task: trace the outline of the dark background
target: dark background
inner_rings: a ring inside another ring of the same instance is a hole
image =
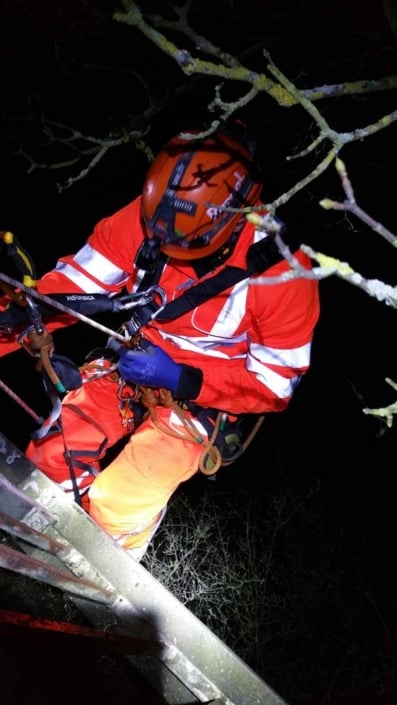
[[[158,107],[147,122],[146,140],[154,152],[172,135],[191,126],[208,124],[207,106],[220,79],[185,78],[175,64],[134,29],[111,21],[111,2],[3,2],[0,9],[2,206],[0,228],[12,230],[31,254],[40,275],[54,265],[58,256],[72,252],[84,242],[97,220],[124,205],[139,193],[148,163],[132,143],[109,151],[99,165],[69,188],[62,187],[88,163],[86,159],[73,166],[54,169],[53,164],[72,156],[58,143],[48,146],[40,115],[100,139],[127,124],[128,116],[139,116],[149,105],[135,72],[145,77]],[[283,492],[304,496],[316,484],[319,508],[330,541],[337,546],[340,563],[354,563],[372,599],[369,622],[377,611],[377,630],[393,649],[395,642],[395,515],[394,474],[395,432],[379,420],[363,414],[363,407],[381,407],[395,402],[395,392],[384,379],[397,380],[394,344],[395,311],[335,277],[320,282],[322,312],[313,343],[312,366],[286,413],[268,419],[242,459],[219,474],[220,487],[244,486],[256,493]],[[225,2],[208,9],[205,2],[193,3],[192,24],[200,32],[257,72],[266,71],[262,48],[299,88],[369,79],[373,80],[397,73],[396,41],[380,2],[251,2]],[[320,198],[344,199],[337,173],[331,168],[281,209],[278,215],[302,230],[304,242],[346,261],[365,276],[395,285],[393,248],[355,217],[319,208]],[[318,135],[312,120],[300,107],[281,108],[263,93],[236,114],[248,123],[257,137],[258,158],[263,172],[263,200],[271,202],[318,162],[319,152],[288,162],[286,157],[305,148]],[[394,224],[396,130],[394,125],[342,151],[359,205],[393,232]],[[368,125],[395,109],[396,90],[320,101],[317,106],[335,130],[347,131]],[[1,378],[41,415],[49,408],[31,358],[22,350],[1,360]],[[81,324],[55,334],[56,350],[73,358],[78,365],[91,348],[104,342],[101,334]],[[2,431],[22,447],[36,426],[32,419],[1,391]],[[377,678],[368,703],[393,703],[397,697],[395,682],[389,676],[382,685]],[[236,100],[242,86],[224,87],[224,95]],[[144,9],[165,12],[165,4],[147,2]],[[356,638],[371,643],[372,629]],[[348,589],[339,600],[350,609]],[[30,159],[43,166],[28,173]],[[185,44],[178,34],[171,34],[180,47]]]

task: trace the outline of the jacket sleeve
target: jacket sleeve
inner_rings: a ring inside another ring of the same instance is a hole
[[[127,283],[133,270],[134,253],[142,240],[142,229],[139,216],[140,208],[140,198],[137,199],[112,215],[101,220],[96,226],[83,247],[74,254],[61,257],[57,262],[55,268],[48,272],[38,281],[37,288],[40,293],[51,295],[51,293],[84,293],[113,295],[119,293]]]
[[[60,257],[55,267],[37,281],[37,291],[50,297],[52,294],[95,294],[113,296],[121,292],[130,279],[133,270],[134,252],[143,238],[139,219],[140,205],[140,197],[114,214],[99,221],[86,242],[75,254]],[[77,320],[54,309],[53,313],[46,321],[46,326],[50,331],[73,324]]]
[[[318,281],[307,278],[301,278],[285,283],[273,285],[262,285],[249,282],[247,298],[247,318],[249,326],[238,354],[230,355],[204,355],[188,350],[181,350],[165,341],[166,348],[176,361],[201,369],[203,374],[201,388],[194,401],[202,406],[219,409],[233,414],[279,412],[286,408],[300,380],[309,368],[313,333],[319,314]],[[275,276],[290,268],[284,260],[267,271],[267,276]],[[297,256],[305,267],[310,268],[310,262],[300,251]]]
[[[60,257],[54,268],[37,280],[37,291],[51,298],[51,294],[98,294],[112,296],[120,292],[129,281],[134,270],[134,255],[142,241],[143,233],[140,221],[140,196],[132,202],[112,215],[101,220],[95,227],[85,244],[74,254]],[[46,305],[44,317],[46,328],[49,333],[77,322],[75,318],[56,309],[50,311],[50,307]],[[6,336],[0,334],[0,357],[21,348],[16,337],[25,326],[19,326],[10,334]],[[0,302],[0,313],[2,307]]]
[[[268,285],[250,283],[248,300],[252,323],[248,338],[247,355],[235,360],[226,360],[226,364],[205,366],[203,370],[203,386],[195,402],[208,406],[223,408],[225,395],[227,399],[226,409],[232,413],[254,413],[279,412],[286,408],[298,384],[310,366],[311,348],[314,330],[319,316],[319,305],[318,284],[317,280],[301,278],[284,284]],[[283,262],[268,271],[269,277],[288,269],[287,263]],[[300,252],[299,259],[309,267],[309,260]]]

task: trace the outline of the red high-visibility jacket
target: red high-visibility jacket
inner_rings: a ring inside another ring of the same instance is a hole
[[[143,335],[167,351],[175,361],[201,368],[203,372],[203,384],[196,403],[226,411],[232,414],[273,412],[285,409],[299,380],[309,367],[312,336],[319,314],[318,284],[316,280],[302,278],[272,285],[255,285],[251,276],[174,320],[161,323],[153,321],[142,328]],[[136,290],[144,273],[134,265],[135,256],[145,236],[140,217],[140,196],[134,201],[98,223],[84,246],[77,253],[59,258],[55,268],[40,279],[37,288],[42,294],[61,293],[93,293],[115,295],[125,288],[129,292]],[[199,280],[194,270],[186,261],[168,260],[158,283],[171,301]],[[267,236],[246,222],[234,251],[225,264],[245,268],[247,251],[250,245]],[[288,263],[283,260],[268,269],[265,275],[274,277],[289,269]],[[303,267],[311,269],[310,259],[299,250],[295,255]]]

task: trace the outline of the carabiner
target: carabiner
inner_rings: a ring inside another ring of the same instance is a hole
[[[163,309],[166,304],[166,293],[161,287],[154,285],[142,292],[127,294],[117,299],[117,309],[120,311],[129,310],[138,306],[144,306],[152,302],[156,293],[159,297],[161,302],[159,309],[156,311],[156,315]]]
[[[26,297],[26,301],[31,313],[32,324],[37,334],[42,335],[45,329],[43,323],[39,308],[31,299],[27,294]]]

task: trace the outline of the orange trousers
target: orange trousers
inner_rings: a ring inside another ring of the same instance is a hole
[[[61,420],[62,431],[47,435],[43,439],[30,441],[25,452],[27,458],[51,479],[59,484],[66,493],[74,490],[66,453],[73,453],[74,470],[79,492],[83,497],[83,506],[89,513],[93,520],[126,549],[140,547],[148,540],[158,519],[177,487],[197,472],[203,447],[199,442],[174,436],[157,427],[149,416],[129,438],[115,459],[101,470],[99,461],[105,456],[107,450],[128,433],[123,425],[119,410],[118,385],[109,375],[89,382],[78,389],[70,392],[63,398]],[[156,412],[160,421],[175,432],[187,435],[174,412],[169,408],[157,405]],[[95,474],[88,472],[82,464],[89,462]]]

